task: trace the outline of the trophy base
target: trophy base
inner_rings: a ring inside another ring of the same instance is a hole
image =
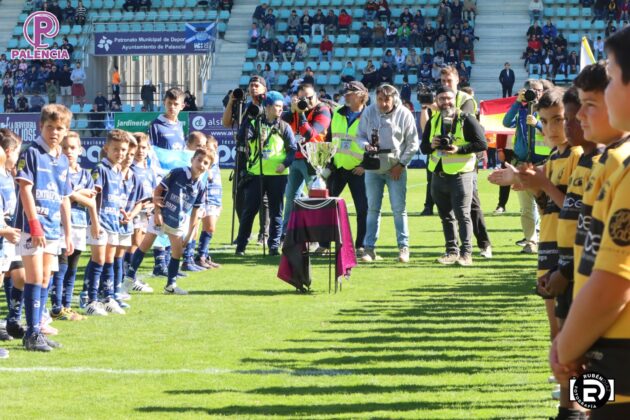
[[[329,198],[329,193],[328,189],[318,189],[312,188],[314,189],[310,189],[308,194],[309,198]]]

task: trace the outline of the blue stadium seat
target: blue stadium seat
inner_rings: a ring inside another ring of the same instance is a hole
[[[580,22],[580,29],[586,31],[590,31],[593,27],[593,25],[590,20],[586,19],[585,19]]]
[[[320,86],[326,85],[328,82],[328,77],[325,75],[319,74],[321,75],[317,75],[316,80],[316,84]]]
[[[304,8],[306,5],[306,0],[293,0],[293,3],[294,7],[300,8]]]
[[[591,8],[590,8],[585,7],[581,9],[581,15],[584,17],[592,17],[592,12]]]
[[[347,57],[350,58],[354,58],[358,57],[359,53],[358,54],[358,49],[353,47],[349,47],[347,51]]]
[[[279,22],[276,24],[277,32],[281,33],[285,33],[288,32],[288,23],[286,22]]]
[[[257,53],[256,49],[252,48],[250,48],[246,50],[246,54],[245,55],[246,59],[251,59],[256,58],[257,54]]]
[[[344,34],[341,34],[340,36],[339,34],[336,40],[336,44],[341,45],[347,44],[349,40],[348,36]],[[333,42],[335,42],[334,40]]]
[[[346,56],[346,53],[345,48],[341,48],[339,46],[338,48],[334,48],[334,52],[333,56],[336,58],[342,58]]]
[[[120,23],[118,26],[118,31],[125,32],[127,32],[131,30],[130,24],[128,23]]]
[[[244,75],[240,77],[239,81],[239,85],[242,86],[247,86],[249,82],[249,76]]]
[[[371,52],[370,48],[360,48],[359,53],[359,57],[366,58],[371,56]]]
[[[318,0],[306,0],[306,7],[310,8],[311,9],[316,9],[318,6]]]
[[[182,21],[182,13],[180,10],[176,9],[175,9],[170,12],[170,18],[171,22],[173,21],[177,22]]]
[[[123,15],[121,11],[119,10],[113,10],[111,13],[111,20],[114,22],[120,22],[122,19]]]
[[[158,16],[158,19],[162,21],[168,21],[170,17],[168,10],[164,9],[160,9]]]
[[[228,20],[230,16],[230,12],[226,10],[221,10],[219,14],[219,20],[223,20],[226,21]]]
[[[106,9],[113,9],[115,5],[114,0],[104,0],[103,7]]]
[[[7,44],[7,48],[9,49],[13,49],[18,48],[19,42],[17,39],[13,38],[12,38],[8,40]]]
[[[412,86],[417,84],[418,82],[418,76],[415,74],[409,74],[408,77],[409,84],[412,85]]]
[[[351,24],[351,31],[355,32],[360,30],[361,26],[362,26],[362,22],[357,21],[353,21]]]
[[[331,75],[328,81],[328,84],[337,87],[341,82],[340,77],[338,74],[335,74]]]
[[[580,15],[580,8],[575,7],[571,7],[569,10],[569,16],[572,17],[579,17]]]
[[[283,72],[287,72],[291,71],[292,67],[292,66],[290,62],[284,61],[286,62],[282,62],[281,65],[280,70]]]
[[[331,67],[330,63],[326,61],[322,61],[319,65],[319,71],[326,72],[330,71]]]
[[[566,30],[568,27],[568,22],[564,20],[560,20],[555,23],[556,28],[559,30]]]
[[[79,35],[82,33],[83,27],[80,25],[74,25],[72,28],[70,33],[73,35]]]
[[[568,26],[570,30],[577,31],[580,29],[580,21],[578,20],[570,20]]]
[[[225,33],[227,29],[227,26],[225,22],[219,22],[217,26],[217,29],[219,33]]]
[[[61,25],[59,32],[59,35],[63,36],[66,35],[70,34],[70,31],[71,29],[69,25]]]
[[[28,14],[26,13],[21,13],[18,18],[18,24],[23,24],[26,20],[28,18]]]
[[[174,0],[162,0],[162,8],[166,9],[170,9],[174,7]]]
[[[146,21],[146,19],[147,13],[144,11],[140,11],[136,13],[134,18],[131,20],[137,22],[142,22]]]
[[[403,75],[401,74],[396,74],[394,77],[394,84],[397,85],[401,85],[403,82]]]
[[[154,23],[152,22],[146,22],[142,24],[142,30],[151,32],[155,31]]]
[[[297,60],[294,64],[294,70],[295,70],[299,73],[304,71],[305,67],[304,62],[298,61]]]
[[[278,39],[281,44],[282,42],[282,44],[286,41],[286,37],[283,35],[276,35],[276,39]]]
[[[12,35],[15,36],[22,36],[23,34],[23,27],[21,26],[16,26],[13,30]]]
[[[334,72],[340,72],[342,69],[345,63],[345,61],[335,60],[331,63],[331,70]]]
[[[123,21],[128,22],[130,22],[134,20],[134,18],[135,14],[133,12],[129,11],[130,12],[123,12],[123,16],[122,17]]]
[[[70,111],[73,113],[78,113],[82,110],[80,110],[80,105],[78,104],[72,104],[70,107]]]
[[[576,34],[570,34],[567,36],[567,40],[569,44],[573,44],[581,42],[580,41],[580,35]]]
[[[179,23],[172,22],[168,22],[166,25],[167,31],[175,32],[180,30],[181,24]]]
[[[351,34],[349,38],[349,44],[355,46],[359,43],[359,36],[356,34]]]
[[[384,53],[383,48],[379,47],[377,47],[372,50],[372,57],[375,57],[380,60]]]
[[[131,23],[130,28],[131,31],[143,31],[142,24],[138,22],[133,22],[135,23]]]
[[[160,32],[165,32],[166,30],[166,24],[163,22],[156,22],[155,25],[155,31]]]
[[[175,0],[174,5],[176,7],[181,9],[182,8],[186,7],[186,0]]]
[[[322,7],[329,7],[331,3],[331,1],[329,0],[319,0],[319,6]]]
[[[559,17],[567,17],[568,13],[566,8],[560,7],[556,9],[556,16]]]
[[[543,13],[545,18],[550,18],[554,16],[555,8],[554,8],[550,5],[546,5],[546,6]]]
[[[311,67],[311,68],[315,73],[318,69],[318,63],[314,61],[307,61],[306,65],[307,67]]]
[[[187,0],[186,3],[186,7],[189,8],[193,9],[196,8],[197,4],[197,0]]]
[[[315,35],[312,37],[312,41],[313,45],[320,45],[323,39],[321,35]],[[335,42],[331,40],[333,39],[330,40],[333,42]]]
[[[319,48],[309,48],[309,57],[314,58],[318,58],[319,56]]]
[[[95,25],[95,32],[106,32],[106,25],[104,24],[100,24],[100,23]]]
[[[269,63],[271,69],[275,72],[277,72],[279,69],[279,63],[274,61]]]
[[[132,112],[133,110],[132,106],[128,104],[123,104],[121,108],[122,112]]]
[[[156,21],[158,18],[158,12],[155,10],[150,10],[146,15],[146,19],[149,21]]]
[[[288,9],[282,9],[280,10],[279,11],[279,16],[281,20],[286,20],[289,18],[290,14],[290,10]]]
[[[606,25],[604,21],[602,20],[597,20],[594,24],[594,29],[598,31],[602,31],[605,30]]]
[[[279,74],[277,81],[278,85],[283,86],[285,86],[288,82],[288,76],[285,74],[281,74],[280,76]]]

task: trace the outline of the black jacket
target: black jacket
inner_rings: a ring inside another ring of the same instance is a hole
[[[511,69],[503,69],[500,74],[499,79],[500,83],[503,85],[509,86],[513,86],[515,82],[515,75],[513,70]]]

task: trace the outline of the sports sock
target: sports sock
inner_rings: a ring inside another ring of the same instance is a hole
[[[114,280],[113,289],[114,293],[118,293],[121,283],[122,285],[124,259],[123,257],[119,257],[114,259],[113,269],[114,273]]]
[[[131,260],[131,263],[128,268],[127,272],[127,276],[132,278],[135,279],[137,270],[141,264],[144,258],[145,254],[139,247],[134,253]],[[156,260],[157,262],[157,258],[156,256]]]
[[[24,302],[27,327],[26,336],[30,336],[34,334],[39,334],[40,330],[39,322],[40,306],[41,286],[27,283],[24,288]]]
[[[7,322],[19,323],[21,316],[22,309],[24,301],[24,292],[16,287],[11,287],[11,293],[9,309],[9,313],[7,317]]]
[[[179,270],[180,263],[180,259],[172,258],[171,259],[168,266],[168,275],[167,286],[170,286],[176,283],[177,278],[177,274]]]

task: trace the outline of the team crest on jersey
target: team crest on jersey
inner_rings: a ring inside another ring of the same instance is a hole
[[[20,159],[17,165],[17,169],[20,170],[24,169],[25,165],[26,167],[26,163],[25,159]]]
[[[98,180],[99,176],[98,172],[93,172],[92,174],[92,178],[94,181]]]
[[[614,243],[619,246],[626,246],[630,245],[630,209],[619,209],[614,213],[610,219],[608,230],[611,237]]]

